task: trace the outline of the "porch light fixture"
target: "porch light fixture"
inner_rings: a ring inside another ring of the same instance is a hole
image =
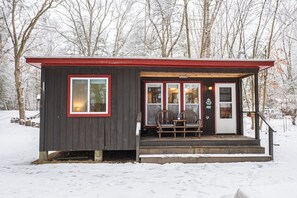
[[[212,86],[209,86],[208,89],[209,90],[211,91],[213,89]]]
[[[185,76],[179,76],[180,79],[187,79],[189,77],[187,76],[183,75]]]

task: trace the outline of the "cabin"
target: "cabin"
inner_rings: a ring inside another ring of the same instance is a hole
[[[40,136],[40,148],[39,161],[47,161],[49,151],[94,151],[94,161],[103,161],[105,151],[130,151],[136,153],[136,160],[140,162],[164,163],[171,162],[220,162],[243,161],[268,161],[273,158],[272,135],[273,130],[259,112],[258,73],[274,66],[274,60],[210,60],[138,58],[73,57],[27,57],[25,62],[41,69]],[[242,80],[250,76],[254,77],[254,91],[255,109],[249,112],[245,112],[243,108],[243,97]],[[269,127],[269,151],[265,150],[260,141],[259,124],[261,118]],[[255,137],[249,137],[244,134],[243,120],[247,113],[254,116],[255,126]],[[187,119],[181,116],[184,111],[191,112],[195,117],[195,122],[199,127],[190,129]],[[167,128],[162,128],[158,122],[159,116],[168,123]]]

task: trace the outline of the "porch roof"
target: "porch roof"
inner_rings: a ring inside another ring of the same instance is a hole
[[[245,68],[263,70],[268,68],[274,66],[274,60],[262,60],[256,59],[252,60],[242,59],[226,59],[222,60],[216,59],[183,59],[161,58],[125,58],[103,57],[26,57],[26,62],[34,66],[39,68],[43,67],[76,66],[106,66],[110,67],[114,66],[119,67],[119,66],[128,67],[155,67],[188,68],[219,68],[221,69],[226,68],[230,68],[234,69],[238,68]]]

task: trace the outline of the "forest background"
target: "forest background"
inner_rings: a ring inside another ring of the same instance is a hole
[[[297,103],[296,99],[297,57],[297,1],[287,0],[0,0],[0,109],[4,110],[19,109],[19,118],[25,118],[25,110],[37,110],[40,91],[40,70],[25,63],[25,56],[55,56],[62,57],[66,56],[117,57],[153,57],[193,59],[270,59],[275,60],[275,68],[261,72],[259,76],[260,88],[260,108],[263,113],[268,112],[277,117],[281,113],[296,115]],[[253,88],[254,79],[250,77],[243,81],[244,105],[246,110],[253,111],[254,107]]]

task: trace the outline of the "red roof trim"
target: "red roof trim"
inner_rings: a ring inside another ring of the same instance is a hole
[[[141,67],[171,67],[194,68],[252,68],[265,69],[273,66],[275,61],[271,60],[201,60],[179,59],[168,59],[130,58],[77,58],[73,58],[69,57],[65,58],[51,58],[31,57],[27,57],[26,62],[34,66],[39,67],[50,66],[48,67],[71,66],[118,66]]]

